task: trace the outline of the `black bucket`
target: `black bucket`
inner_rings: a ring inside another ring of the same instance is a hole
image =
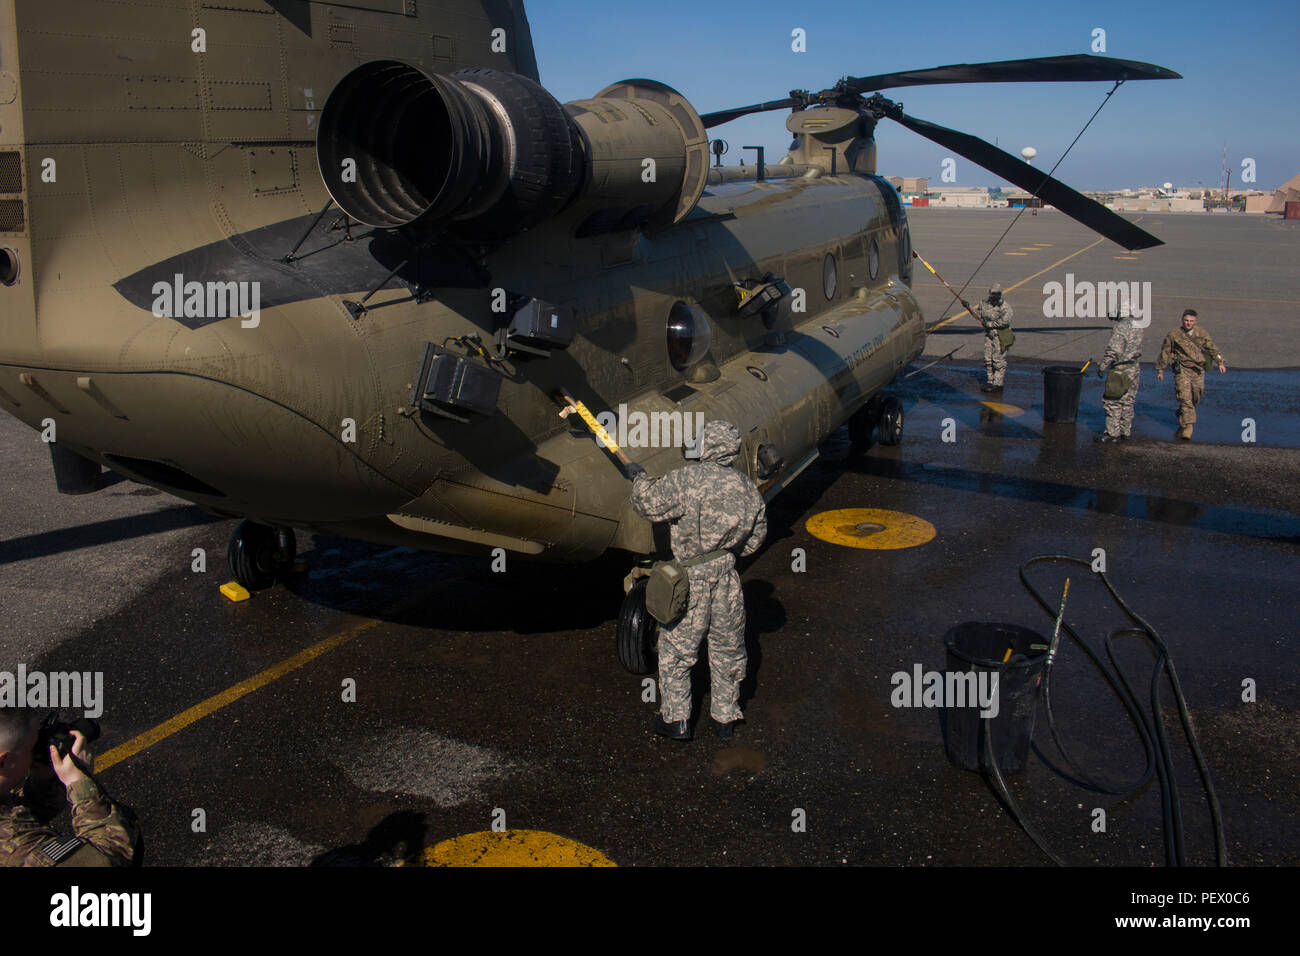
[[[1078,368],[1062,366],[1050,366],[1043,369],[1044,381],[1044,421],[1050,423],[1075,423],[1077,416],[1082,386],[1083,374]]]
[[[945,700],[947,734],[945,744],[949,760],[960,768],[978,771],[985,769],[983,731],[987,726],[992,734],[993,751],[999,768],[1005,774],[1018,773],[1024,766],[1032,736],[1043,669],[1047,658],[1047,639],[1028,628],[998,623],[970,622],[954,626],[945,636],[948,673],[975,673],[978,687],[980,673],[998,673],[997,715],[984,720],[979,706],[953,706],[953,701]],[[1010,661],[1002,664],[1008,648],[1012,651]]]

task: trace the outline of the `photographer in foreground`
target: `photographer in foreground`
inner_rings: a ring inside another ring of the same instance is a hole
[[[82,730],[55,724],[41,725],[38,714],[29,708],[0,708],[0,866],[129,866],[137,856],[138,830],[132,812],[114,803],[90,775],[94,759],[86,748],[86,735]],[[70,809],[75,838],[62,837],[49,825],[66,804]]]

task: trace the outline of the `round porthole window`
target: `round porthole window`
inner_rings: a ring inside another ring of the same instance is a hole
[[[900,275],[906,279],[910,277],[912,250],[910,238],[910,230],[908,224],[904,223],[900,230],[899,252],[900,258]]]
[[[11,286],[17,281],[20,269],[19,260],[16,251],[9,247],[3,245],[0,249],[0,281],[6,286]]]
[[[696,364],[705,357],[711,345],[711,328],[707,316],[699,309],[678,301],[672,308],[667,326],[667,344],[670,361],[677,370],[682,371]]]
[[[824,277],[823,275],[825,297],[829,300],[833,300],[836,292],[838,279],[837,274],[837,263],[834,254],[827,254],[824,261]]]
[[[868,261],[869,275],[872,280],[876,280],[879,274],[880,256],[878,245],[876,239],[872,238],[869,242],[868,247]]]

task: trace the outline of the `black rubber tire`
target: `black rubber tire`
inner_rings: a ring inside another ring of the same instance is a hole
[[[233,532],[228,548],[228,565],[237,582],[251,592],[269,588],[275,583],[277,571],[276,553],[277,549],[277,536],[275,528],[245,519]]]
[[[646,609],[645,601],[646,579],[641,579],[635,582],[624,598],[619,614],[617,628],[617,652],[621,665],[632,674],[641,675],[654,673],[657,669],[657,652],[658,624]]]
[[[874,396],[851,416],[848,422],[850,443],[849,459],[861,458],[874,444],[874,433],[879,422],[881,403],[879,396]]]
[[[895,446],[901,443],[903,435],[904,421],[904,413],[902,403],[896,397],[890,396],[884,400],[879,423],[879,439],[882,445]]]
[[[274,558],[277,575],[287,575],[291,570],[296,556],[296,537],[292,528],[277,529],[277,542]]]

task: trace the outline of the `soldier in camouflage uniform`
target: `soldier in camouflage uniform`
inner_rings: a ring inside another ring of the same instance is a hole
[[[1135,403],[1140,384],[1140,352],[1144,329],[1134,325],[1128,305],[1124,304],[1112,319],[1118,319],[1097,372],[1099,378],[1104,377],[1109,369],[1125,376],[1130,383],[1120,398],[1103,398],[1103,407],[1106,413],[1106,430],[1093,439],[1097,442],[1104,443],[1125,441],[1131,437]]]
[[[1190,440],[1196,418],[1196,407],[1203,395],[1205,367],[1216,364],[1221,375],[1227,372],[1223,357],[1208,334],[1196,325],[1198,316],[1195,310],[1188,309],[1183,313],[1181,327],[1170,332],[1164,341],[1161,353],[1155,364],[1158,381],[1163,381],[1163,371],[1170,363],[1174,366],[1176,395],[1180,405],[1178,415],[1179,429],[1176,437]]]
[[[661,709],[655,720],[655,732],[679,740],[690,740],[691,691],[690,672],[697,659],[700,644],[707,634],[711,685],[710,715],[716,734],[727,740],[743,716],[738,705],[740,684],[746,671],[744,598],[735,565],[736,555],[748,556],[757,550],[766,536],[765,505],[751,478],[731,466],[742,448],[739,432],[729,421],[709,421],[700,434],[700,459],[659,478],[649,478],[640,466],[632,464],[633,482],[631,502],[637,513],[653,522],[669,521],[671,550],[675,559],[681,562],[715,550],[724,553],[687,569],[690,602],[684,615],[673,627],[660,626],[658,649]]]
[[[994,284],[989,290],[987,302],[975,306],[963,299],[962,306],[982,323],[985,332],[984,353],[986,372],[986,382],[980,389],[985,392],[994,392],[1003,390],[1007,362],[1006,357],[1009,348],[1003,348],[999,333],[1003,330],[1010,331],[1013,309],[1003,300],[1001,284]]]
[[[35,713],[29,709],[7,708],[0,710],[0,866],[121,866],[130,864],[135,858],[138,834],[132,814],[112,802],[89,774],[94,759],[85,748],[85,738],[79,731],[73,731],[74,744],[68,756],[61,759],[54,747],[50,748],[51,765],[32,761],[40,727]],[[74,839],[63,838],[49,824],[63,807],[70,806]]]

